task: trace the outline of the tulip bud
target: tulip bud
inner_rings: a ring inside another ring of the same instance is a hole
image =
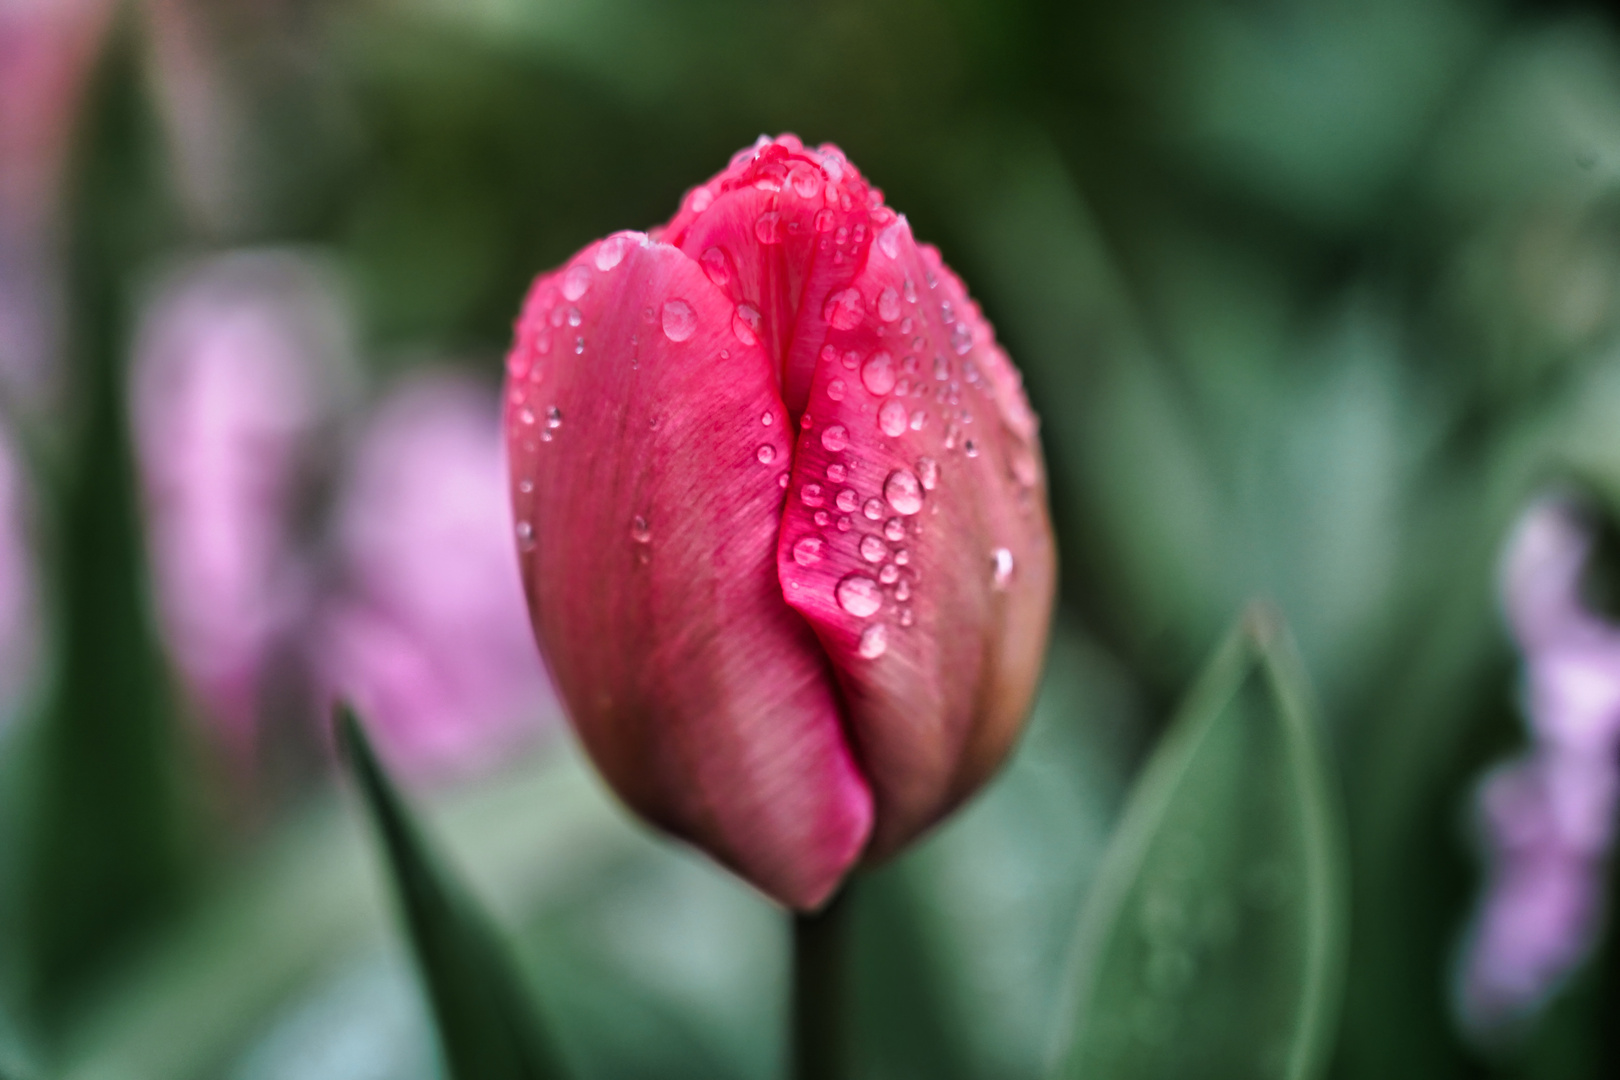
[[[1044,652],[1056,575],[1042,457],[1019,377],[959,281],[832,145],[810,150],[786,135],[738,154],[723,173],[690,192],[670,224],[649,234],[619,233],[591,245],[530,289],[508,360],[506,419],[518,546],[535,633],[578,733],[609,783],[638,813],[705,850],[784,904],[807,910],[821,905],[857,861],[892,855],[976,790],[1006,756],[1030,703]]]

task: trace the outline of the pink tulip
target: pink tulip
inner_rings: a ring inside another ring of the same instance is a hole
[[[1056,572],[1036,423],[1014,369],[961,283],[832,145],[810,150],[786,135],[739,153],[723,173],[689,193],[670,224],[647,235],[623,232],[591,245],[531,288],[508,360],[507,428],[521,563],[537,637],[578,732],[608,781],[637,812],[700,847],[786,905],[810,910],[824,903],[856,861],[890,856],[972,794],[999,765],[1021,726],[1042,664]]]
[[[442,374],[416,377],[391,393],[368,425],[340,492],[335,525],[343,588],[326,603],[312,659],[329,691],[351,700],[372,725],[382,750],[397,767],[418,776],[462,776],[492,767],[548,728],[558,709],[534,649],[512,546],[498,401],[492,388]]]

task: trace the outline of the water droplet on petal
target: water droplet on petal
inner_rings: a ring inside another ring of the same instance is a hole
[[[852,513],[860,506],[859,494],[853,488],[845,488],[839,492],[835,500],[835,504],[838,509],[846,513]]]
[[[925,426],[926,420],[926,413],[922,410],[916,410],[911,413],[909,420],[909,426],[912,431],[920,431]]]
[[[914,616],[911,609],[909,607],[900,609],[900,626],[910,628],[914,622]],[[897,597],[899,592],[897,588]]]
[[[971,350],[973,343],[972,334],[965,322],[957,322],[952,329],[950,336],[950,341],[953,351],[960,356],[964,355]]]
[[[760,463],[765,464],[769,464],[774,460],[776,451],[773,445],[767,443],[759,445],[756,455]]]
[[[907,303],[914,304],[917,302],[917,295],[913,283],[909,277],[903,280],[903,296]]]
[[[615,236],[607,238],[598,248],[595,257],[595,263],[599,271],[603,273],[610,272],[622,261],[628,241],[625,236]]]
[[[832,425],[823,431],[821,438],[821,444],[827,451],[835,453],[840,452],[848,446],[848,436],[847,429],[841,425]]]
[[[521,521],[516,524],[516,535],[522,551],[532,550],[534,546],[534,533],[532,525],[527,521]]]
[[[781,214],[775,211],[767,211],[759,216],[755,223],[755,234],[760,243],[768,245],[773,245],[781,242]]]
[[[589,268],[582,264],[576,264],[565,273],[562,285],[562,294],[570,302],[579,300],[587,291],[591,282],[590,272]]]
[[[922,489],[917,476],[908,469],[900,468],[890,473],[884,485],[884,496],[895,512],[903,516],[915,515],[921,510],[923,503]]]
[[[582,324],[582,314],[577,306],[570,306],[566,312],[566,320],[569,326],[577,328]]]
[[[665,302],[662,308],[662,326],[664,334],[672,341],[678,343],[690,339],[695,332],[698,320],[691,305],[682,299],[673,299]]]
[[[883,231],[878,237],[878,246],[884,255],[891,259],[898,258],[900,250],[900,234],[903,226],[897,221]]]
[[[533,492],[534,488],[533,480],[525,478],[519,482],[518,487],[519,492],[523,494],[529,494]]]
[[[883,289],[879,297],[877,308],[880,319],[885,322],[893,322],[899,318],[901,309],[899,294],[896,289],[891,286]]]
[[[585,350],[585,345],[583,337],[576,337],[573,350],[576,355],[582,355]]]
[[[939,472],[937,462],[930,457],[925,456],[918,459],[916,463],[917,474],[924,490],[931,491],[935,489],[938,481]]]
[[[882,562],[888,554],[886,546],[878,536],[870,535],[863,536],[859,544],[859,553],[864,560],[873,563]]]
[[[841,379],[834,379],[827,385],[827,396],[834,401],[842,401],[846,395],[846,383]]]
[[[812,483],[801,486],[800,497],[804,505],[814,508],[824,505],[824,493],[822,488],[819,484]]]
[[[889,541],[894,542],[898,542],[903,539],[904,533],[904,526],[902,521],[898,518],[891,518],[885,523],[884,530],[884,534]]]
[[[808,536],[797,541],[792,550],[794,561],[801,566],[809,566],[821,561],[823,542],[819,537]]]
[[[896,551],[895,556],[895,562],[897,566],[905,566],[909,564],[910,558],[909,551],[903,548]],[[906,591],[909,596],[909,586]],[[902,595],[901,599],[906,598]]]
[[[831,520],[830,514],[824,510],[820,510],[814,514],[813,519],[816,525],[823,528],[827,527]]]
[[[652,534],[647,519],[641,515],[637,515],[632,519],[630,534],[633,541],[639,544],[645,544],[650,542]]]
[[[973,438],[967,438],[964,442],[963,446],[965,454],[970,458],[974,458],[978,456],[979,451],[977,443]]]
[[[826,475],[828,480],[834,483],[843,483],[848,473],[844,465],[836,463],[829,465],[826,471]]]
[[[828,298],[824,306],[823,317],[830,325],[839,330],[851,330],[860,325],[865,313],[864,302],[859,291],[853,288],[846,288],[833,293]]]
[[[789,486],[790,478],[789,473],[784,471],[778,475],[778,487],[784,490]]]
[[[1006,589],[1014,571],[1014,559],[1011,552],[1006,547],[996,547],[991,554],[991,558],[993,577],[993,584],[996,590],[1001,591]]]
[[[745,345],[756,344],[761,323],[761,315],[758,309],[746,303],[737,304],[732,321],[733,334]]]
[[[789,181],[794,192],[800,197],[806,199],[812,199],[821,192],[822,180],[820,170],[812,166],[801,164],[793,169],[789,176]]]
[[[532,410],[526,408],[522,408],[519,413],[520,422],[526,425],[533,425],[536,421],[536,417]]]
[[[882,567],[879,573],[879,582],[887,586],[893,584],[898,580],[900,572],[897,566],[893,564],[889,564]]]
[[[816,213],[813,220],[814,229],[818,233],[826,233],[833,230],[835,223],[835,216],[832,210],[824,208]]]
[[[870,520],[875,521],[879,520],[883,515],[883,506],[881,501],[875,497],[867,500],[862,508],[862,512],[865,517]]]
[[[905,405],[899,400],[895,398],[889,398],[881,407],[879,411],[879,426],[884,434],[891,437],[897,437],[904,433],[907,427],[908,417]]]
[[[555,429],[561,426],[562,420],[562,413],[559,407],[552,405],[547,409],[547,428]]]
[[[879,351],[872,354],[861,368],[861,378],[863,386],[872,394],[879,397],[886,396],[893,388],[896,381],[893,360],[887,351]]]
[[[861,657],[868,659],[875,659],[883,655],[887,648],[887,633],[886,626],[880,623],[866,628],[859,639],[858,650]]]
[[[880,609],[882,602],[882,594],[877,582],[864,574],[852,573],[842,578],[836,587],[835,594],[839,606],[848,613],[858,618],[868,618]]]
[[[847,514],[839,518],[836,524],[836,526],[840,532],[848,532],[852,527],[852,520]]]
[[[707,187],[700,187],[694,190],[689,202],[689,207],[693,213],[700,214],[707,210],[713,201],[714,195]]]
[[[720,247],[710,246],[701,256],[700,263],[707,277],[715,284],[723,288],[729,284],[732,276],[729,261],[725,252]]]

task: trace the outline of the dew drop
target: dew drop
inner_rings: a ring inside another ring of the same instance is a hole
[[[952,329],[950,335],[950,343],[953,350],[959,356],[965,355],[971,350],[973,342],[972,335],[966,323],[962,322],[957,322]]]
[[[884,524],[884,534],[887,539],[892,542],[898,542],[903,539],[904,533],[904,526],[902,521],[898,518],[891,518]]]
[[[970,437],[965,440],[963,446],[966,456],[970,458],[976,458],[979,452],[978,445],[975,439]]]
[[[800,417],[800,428],[807,431],[813,425],[813,418],[811,414],[807,412]]]
[[[902,435],[907,427],[908,419],[906,407],[899,399],[890,398],[880,407],[878,419],[880,428],[885,435],[895,437]]]
[[[822,178],[819,169],[806,165],[795,166],[788,177],[792,188],[800,198],[809,199],[813,198],[820,193],[822,185]]]
[[[576,337],[573,350],[576,355],[582,355],[585,350],[585,344],[582,336]]]
[[[882,602],[882,594],[877,582],[862,573],[851,573],[839,581],[835,591],[836,600],[841,608],[848,613],[858,618],[868,618],[880,609]]]
[[[757,218],[755,224],[755,234],[760,243],[768,245],[773,245],[781,242],[781,214],[775,211],[767,211]]]
[[[840,532],[848,532],[852,527],[852,519],[847,514],[839,518],[836,524],[836,526]]]
[[[516,524],[515,531],[521,550],[528,551],[534,547],[534,533],[532,525],[527,521],[521,521]]]
[[[627,239],[621,235],[607,238],[598,248],[595,257],[595,264],[598,270],[603,273],[610,272],[622,261],[627,243]]]
[[[872,394],[879,397],[886,396],[893,388],[896,382],[896,376],[892,357],[887,351],[879,351],[872,354],[861,368],[861,378],[863,386]]]
[[[847,429],[841,425],[832,425],[823,431],[821,437],[821,444],[827,451],[835,453],[840,452],[848,446],[848,436]]]
[[[869,534],[862,537],[859,546],[859,552],[862,558],[868,562],[875,563],[882,562],[888,554],[886,546],[879,536]]]
[[[533,425],[536,421],[536,417],[533,411],[527,408],[522,408],[519,413],[519,418],[522,423],[526,425]]]
[[[859,494],[853,488],[845,488],[839,492],[835,500],[835,507],[845,513],[851,513],[858,509],[860,502]]]
[[[875,659],[882,656],[886,652],[887,646],[887,630],[885,625],[879,623],[866,628],[861,635],[859,640],[858,649],[860,656],[866,659]]]
[[[878,246],[884,255],[891,259],[898,258],[900,250],[900,234],[902,226],[899,222],[895,222],[883,231],[878,238]]]
[[[827,385],[827,396],[834,401],[843,401],[846,395],[846,383],[841,379],[834,379]]]
[[[868,520],[876,521],[882,518],[883,514],[883,506],[882,501],[874,497],[867,500],[861,509],[863,514]]]
[[[662,328],[665,335],[673,342],[683,342],[692,337],[696,330],[697,322],[695,313],[689,303],[681,299],[673,299],[665,302],[662,307]]]
[[[912,610],[908,607],[900,609],[900,626],[908,628],[914,624],[914,616]],[[899,593],[899,589],[897,589],[897,597]]]
[[[711,246],[701,255],[700,262],[706,276],[715,284],[723,288],[729,284],[732,276],[728,257],[722,249],[716,246]]]
[[[835,216],[832,210],[823,208],[814,215],[813,224],[816,233],[826,233],[833,230],[835,223]]]
[[[558,406],[552,404],[547,411],[547,427],[554,430],[560,427],[562,422],[562,412]]]
[[[647,519],[641,515],[637,515],[632,519],[630,534],[633,541],[638,544],[646,544],[650,542],[652,534]]]
[[[888,564],[881,568],[879,574],[879,582],[885,585],[892,585],[898,580],[900,572],[897,566],[893,564]]]
[[[761,464],[769,464],[774,460],[776,452],[774,446],[767,443],[759,446],[756,453],[757,458]]]
[[[846,479],[847,471],[844,465],[836,463],[829,465],[826,471],[826,475],[828,480],[834,483],[842,483]]]
[[[991,559],[994,589],[1001,592],[1007,588],[1014,570],[1014,559],[1012,554],[1006,547],[996,547],[991,554]]]
[[[763,414],[762,413],[761,422],[763,426],[770,426],[774,423],[773,413],[767,412]]]
[[[877,308],[880,319],[885,322],[893,322],[899,318],[901,309],[899,295],[896,289],[890,286],[883,289],[879,296]]]
[[[937,381],[947,381],[950,376],[950,365],[948,360],[942,355],[937,355],[934,359],[934,376]]]
[[[562,285],[562,295],[570,302],[577,301],[586,293],[591,283],[590,272],[589,268],[581,264],[576,264],[566,272]],[[579,325],[576,321],[570,325]]]
[[[566,319],[568,326],[576,328],[582,324],[582,315],[578,307],[571,305],[566,312]]]
[[[714,195],[706,186],[695,189],[690,199],[689,204],[691,211],[696,214],[700,214],[707,210],[713,201]]]
[[[884,496],[895,512],[903,516],[909,516],[919,513],[923,504],[922,488],[916,475],[908,469],[900,468],[890,473],[884,485]]]
[[[782,472],[778,477],[778,487],[784,490],[789,486],[790,478],[788,472]]]
[[[930,457],[925,456],[918,459],[916,463],[917,474],[924,490],[931,491],[935,489],[938,481],[939,473],[937,462]]]
[[[910,556],[908,549],[903,548],[896,551],[895,556],[895,562],[897,566],[905,566],[909,564]]]
[[[823,542],[820,537],[808,536],[797,541],[792,550],[794,561],[801,566],[809,566],[821,561]]]
[[[825,499],[823,488],[818,484],[810,483],[802,486],[800,490],[801,503],[812,508],[823,506]]]
[[[832,519],[826,510],[819,510],[814,514],[813,519],[816,525],[823,528],[827,527]]]
[[[757,342],[761,319],[759,310],[746,303],[739,303],[735,310],[732,322],[732,331],[739,341],[746,345],[752,345]]]
[[[907,303],[914,304],[917,302],[917,295],[913,283],[909,277],[903,280],[903,296]]]
[[[831,293],[824,306],[823,317],[833,328],[841,330],[851,330],[860,325],[865,314],[864,303],[858,290],[850,287]]]
[[[925,426],[926,420],[926,413],[922,410],[916,410],[911,413],[909,420],[909,426],[912,431],[920,431]]]
[[[518,487],[519,492],[523,494],[528,494],[532,493],[534,489],[534,485],[532,480],[525,478],[519,482]]]

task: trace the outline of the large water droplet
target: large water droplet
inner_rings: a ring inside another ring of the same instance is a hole
[[[810,483],[802,486],[800,492],[800,498],[804,505],[813,508],[823,506],[825,499],[823,489],[819,484]]]
[[[895,387],[896,377],[892,356],[887,351],[879,351],[872,354],[861,368],[861,378],[863,386],[872,394],[880,397],[885,396]]]
[[[756,344],[761,323],[761,315],[758,309],[746,303],[739,303],[736,308],[733,316],[732,327],[734,335],[745,345]]]
[[[761,464],[769,464],[774,460],[776,452],[774,446],[767,443],[759,446],[756,453],[757,458]]]
[[[801,566],[809,566],[821,561],[823,542],[819,537],[808,536],[797,541],[792,550],[795,562]]]
[[[579,300],[587,291],[591,282],[590,271],[588,267],[582,264],[576,264],[565,273],[562,285],[562,294],[570,302]]]
[[[806,164],[801,164],[793,168],[789,175],[789,181],[793,190],[800,198],[807,199],[813,198],[820,193],[822,185],[822,177],[819,169]]]
[[[775,211],[767,211],[757,218],[755,224],[755,234],[760,243],[768,245],[773,245],[781,242],[781,214]]]
[[[632,520],[630,534],[633,541],[639,544],[646,544],[650,542],[652,534],[648,521],[643,515],[635,515]]]
[[[879,408],[879,427],[886,436],[895,437],[902,435],[907,427],[908,417],[905,405],[899,400],[895,398],[890,398]]]
[[[876,613],[882,605],[882,592],[877,582],[863,573],[851,573],[840,580],[835,591],[837,602],[844,611],[858,618],[866,618]]]
[[[715,284],[723,288],[728,285],[732,277],[729,260],[724,250],[716,246],[712,246],[705,250],[700,259],[700,263],[707,277]]]
[[[622,261],[628,241],[625,236],[612,236],[602,242],[598,248],[595,257],[595,263],[599,271],[605,273],[610,272]]]
[[[674,299],[664,302],[662,309],[662,328],[665,335],[673,342],[683,342],[692,337],[696,330],[697,320],[694,310],[689,303],[681,299]]]
[[[1014,572],[1014,559],[1012,554],[1006,547],[997,547],[991,552],[992,578],[994,588],[999,591],[1006,589]]]
[[[868,659],[875,659],[883,655],[887,648],[887,630],[884,624],[879,623],[866,628],[859,639],[858,650],[861,657]]]
[[[864,560],[871,563],[878,563],[883,561],[888,554],[886,546],[881,538],[875,535],[864,535],[859,544],[859,553]]]
[[[890,473],[884,485],[884,496],[895,512],[903,516],[909,516],[919,513],[923,504],[922,488],[916,475],[908,469],[900,468]]]
[[[834,379],[827,386],[827,396],[834,401],[843,401],[846,395],[846,383],[841,379]]]
[[[835,502],[837,508],[846,513],[851,513],[857,510],[860,504],[859,494],[853,488],[845,488],[838,493]]]
[[[846,288],[833,293],[828,298],[824,306],[823,317],[830,325],[839,330],[852,330],[860,325],[865,313],[864,302],[859,291],[853,288]]]
[[[899,294],[894,287],[890,286],[883,289],[879,296],[877,308],[880,319],[885,322],[893,322],[899,318],[901,309]]]
[[[828,480],[834,483],[843,483],[847,475],[847,468],[843,465],[838,463],[834,463],[829,465],[826,471],[826,475]]]
[[[831,425],[822,432],[821,441],[823,448],[830,452],[837,453],[845,449],[849,442],[847,429],[841,425]]]

